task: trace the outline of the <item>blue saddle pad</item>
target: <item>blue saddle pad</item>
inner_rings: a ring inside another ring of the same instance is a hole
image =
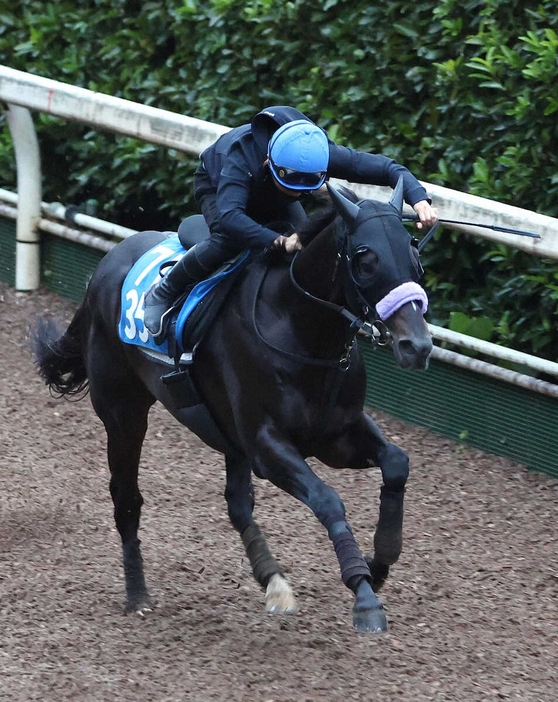
[[[156,245],[141,256],[128,273],[123,284],[121,294],[121,311],[118,330],[120,339],[125,343],[138,346],[169,355],[169,346],[166,338],[160,346],[156,344],[144,324],[144,302],[146,293],[159,277],[159,270],[163,264],[180,260],[186,252],[177,235],[173,235]],[[180,349],[185,325],[191,313],[202,299],[218,285],[220,281],[239,266],[249,254],[248,250],[237,264],[220,271],[195,285],[176,315],[175,325],[170,325],[174,330],[175,336]]]

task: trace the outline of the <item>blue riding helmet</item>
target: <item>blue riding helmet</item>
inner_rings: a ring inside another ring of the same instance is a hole
[[[321,128],[306,120],[297,120],[286,123],[274,133],[269,142],[268,151],[269,166],[274,177],[283,186],[289,189],[306,191],[315,190],[322,186],[326,178],[329,161],[329,145],[327,135]]]

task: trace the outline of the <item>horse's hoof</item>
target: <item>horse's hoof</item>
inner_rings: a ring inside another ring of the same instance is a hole
[[[149,613],[150,613],[154,610],[150,607],[143,606],[143,607],[134,610],[134,612],[138,617],[143,618]]]
[[[272,614],[295,614],[299,608],[293,593],[288,583],[285,578],[278,574],[274,574],[271,578],[266,589],[266,612]]]
[[[291,615],[298,613],[299,609],[298,603],[294,602],[286,605],[282,604],[274,605],[266,604],[266,613],[274,615],[280,615],[284,614]]]
[[[124,609],[125,614],[135,614],[140,617],[144,617],[147,614],[153,611],[153,605],[149,599],[145,600],[145,599],[139,602],[126,602]]]
[[[387,631],[388,627],[387,619],[383,607],[365,610],[357,610],[353,608],[353,626],[356,631],[363,633],[381,633]]]

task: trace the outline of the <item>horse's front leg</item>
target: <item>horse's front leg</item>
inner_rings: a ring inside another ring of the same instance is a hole
[[[253,518],[254,498],[251,464],[244,456],[226,456],[226,483],[225,496],[227,503],[229,517],[233,526],[240,535],[255,578],[265,591],[266,611],[273,614],[291,614],[298,611],[298,605],[283,570],[271,553],[263,534]]]
[[[327,464],[335,467],[354,468],[358,469],[377,465],[381,468],[383,483],[380,493],[379,516],[374,537],[374,556],[365,558],[371,570],[373,589],[377,592],[381,589],[388,575],[390,566],[397,561],[402,550],[404,503],[405,486],[409,475],[409,464],[408,457],[402,449],[386,441],[379,429],[370,417],[363,413],[359,421],[333,444],[325,448],[318,458]]]
[[[327,530],[334,547],[339,564],[343,583],[356,594],[353,610],[353,625],[359,632],[381,632],[387,630],[387,621],[383,607],[371,585],[371,575],[369,567],[357,544],[350,527],[346,520],[344,505],[338,494],[315,474],[293,445],[280,436],[273,425],[265,424],[258,433],[258,444],[254,457],[254,463],[259,474],[308,506]]]
[[[379,457],[379,462],[384,480],[380,493],[379,517],[374,536],[374,554],[372,558],[366,557],[371,570],[374,590],[378,592],[385,582],[389,573],[389,568],[398,560],[402,550],[403,536],[404,496],[405,490],[404,485],[397,489],[391,489],[385,481],[386,472],[395,470],[408,471],[408,459],[402,450],[391,444],[387,444],[386,451],[382,451]]]

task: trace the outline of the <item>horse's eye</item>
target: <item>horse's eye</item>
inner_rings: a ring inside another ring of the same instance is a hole
[[[376,272],[378,267],[378,257],[374,252],[366,248],[365,250],[356,253],[352,260],[352,269],[354,278],[358,282],[369,280]]]

